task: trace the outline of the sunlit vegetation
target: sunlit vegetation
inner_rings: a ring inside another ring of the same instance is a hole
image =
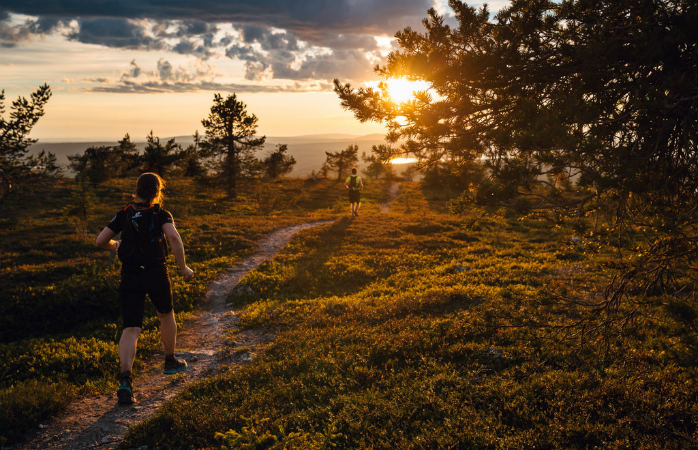
[[[206,447],[274,449],[371,448],[425,449],[430,448],[689,448],[698,438],[697,425],[695,348],[681,339],[682,331],[656,303],[672,299],[640,296],[641,302],[620,304],[623,324],[607,326],[585,321],[592,303],[601,297],[617,255],[603,247],[604,233],[580,235],[571,224],[546,213],[522,217],[497,211],[483,217],[477,210],[450,215],[448,202],[404,185],[390,215],[364,214],[357,220],[343,219],[295,238],[280,255],[243,279],[251,293],[229,299],[244,310],[240,327],[271,329],[277,334],[272,344],[247,366],[228,371],[190,387],[149,420],[131,429],[123,447]]]
[[[120,315],[117,296],[120,264],[114,254],[94,247],[94,238],[119,208],[130,201],[135,179],[112,179],[95,187],[68,180],[58,180],[53,187],[39,187],[32,193],[8,198],[0,222],[0,350],[0,443],[15,440],[78,395],[115,390]],[[254,250],[256,240],[273,229],[315,219],[332,217],[345,207],[342,187],[328,181],[282,180],[247,184],[239,190],[239,198],[233,201],[221,188],[203,188],[189,179],[168,179],[166,207],[172,212],[185,244],[188,261],[197,274],[192,283],[184,283],[171,259],[170,270],[179,323],[202,300],[207,286],[217,273]],[[159,336],[152,306],[147,303],[148,313],[139,345],[136,372],[147,356],[159,350]]]
[[[633,256],[622,263],[605,299],[610,307],[641,290],[650,296],[662,292],[672,295],[683,285],[684,298],[675,300],[675,312],[690,330],[698,330],[697,288],[675,283],[674,275],[691,266],[694,279],[698,277],[698,150],[698,90],[694,75],[698,66],[695,26],[698,18],[696,3],[685,0],[647,1],[513,1],[493,15],[486,4],[477,8],[461,0],[448,0],[449,13],[430,8],[420,27],[406,27],[396,33],[396,44],[375,72],[384,81],[375,87],[358,87],[335,80],[335,90],[342,103],[358,120],[380,122],[388,128],[386,138],[425,169],[424,181],[446,187],[471,202],[497,207],[504,206],[518,213],[546,209],[571,217],[612,210],[615,239],[633,240],[632,234],[644,229],[647,238],[628,250]],[[423,83],[423,87],[404,102],[398,93],[408,93],[407,81]]]

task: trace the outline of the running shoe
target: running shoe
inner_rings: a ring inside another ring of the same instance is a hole
[[[119,375],[121,384],[117,391],[118,404],[122,405],[129,405],[135,403],[135,397],[133,393],[132,381],[130,372],[126,372]]]
[[[164,374],[174,374],[182,372],[187,369],[187,365],[186,361],[177,358],[173,355],[167,355],[165,360],[164,369]]]

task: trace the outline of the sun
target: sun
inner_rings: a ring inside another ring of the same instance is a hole
[[[417,91],[423,91],[430,88],[430,83],[422,80],[412,81],[405,78],[390,78],[384,81],[387,88],[387,92],[392,102],[399,104],[407,102],[414,99],[414,93]],[[366,83],[371,87],[377,87],[378,82]]]
[[[386,81],[388,93],[392,101],[396,103],[404,103],[413,99],[415,91],[422,91],[429,88],[429,83],[421,80],[413,81],[403,78],[393,78]]]

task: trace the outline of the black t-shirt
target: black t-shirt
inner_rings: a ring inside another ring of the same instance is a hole
[[[151,264],[164,262],[167,255],[167,248],[161,226],[166,223],[175,223],[170,212],[155,205],[150,206],[142,203],[129,204],[118,212],[107,226],[116,233],[122,233],[122,240],[118,254],[122,262],[129,264]]]

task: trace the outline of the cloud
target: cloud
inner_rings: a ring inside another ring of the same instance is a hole
[[[312,79],[330,79],[339,76],[346,79],[359,80],[367,79],[372,77],[372,71],[371,64],[365,52],[356,50],[336,50],[331,54],[323,54],[309,57],[301,63],[298,68],[294,68],[290,65],[276,62],[272,64],[272,70],[276,78],[293,79],[297,80]]]
[[[136,64],[135,59],[131,61],[129,69],[124,75],[125,76],[129,78],[135,78],[139,76],[141,72],[141,68]]]
[[[434,5],[434,0],[242,0],[230,1],[203,0],[197,3],[186,0],[121,0],[117,2],[70,0],[3,0],[3,9],[13,13],[37,17],[31,29],[17,28],[0,10],[0,42],[12,44],[31,35],[55,31],[60,24],[73,23],[73,28],[65,34],[68,39],[110,47],[146,50],[166,50],[207,60],[216,55],[224,55],[244,62],[246,80],[260,80],[270,78],[295,80],[316,79],[328,80],[337,76],[356,81],[372,78],[372,65],[381,56],[374,35],[391,35],[406,26],[418,27],[428,8]]]
[[[376,43],[372,36],[378,34],[391,34],[407,25],[417,25],[434,0],[306,0],[302,1],[270,0],[206,1],[172,0],[165,2],[158,0],[122,0],[118,2],[87,2],[81,0],[3,0],[3,9],[10,12],[38,17],[31,29],[10,25],[7,14],[0,12],[0,38],[7,43],[14,43],[35,34],[52,32],[59,24],[75,21],[75,28],[65,35],[68,39],[110,47],[146,50],[168,50],[206,60],[218,52],[246,61],[246,78],[257,79],[264,75],[278,77],[272,67],[284,64],[288,73],[305,62],[306,66],[328,64],[328,57],[311,57],[311,61],[304,60],[303,49],[313,48],[335,50],[356,50],[375,51]],[[221,24],[233,24],[239,35],[220,35]]]
[[[118,81],[114,82],[105,77],[91,78],[83,80],[97,84],[84,89],[90,92],[128,93],[162,93],[208,91],[245,92],[249,93],[272,92],[295,92],[332,91],[332,84],[324,81],[316,81],[304,82],[298,81],[279,84],[259,84],[223,83],[214,81],[217,75],[212,67],[206,63],[200,63],[192,67],[175,66],[162,57],[157,63],[154,70],[148,71],[142,69],[135,60],[130,61],[129,68],[122,72]]]
[[[84,43],[103,45],[109,47],[114,47],[136,49],[159,50],[165,46],[162,41],[147,34],[144,26],[129,19],[119,18],[91,18],[78,20],[79,29],[69,34],[68,38]]]
[[[404,25],[416,25],[432,4],[432,0],[307,0],[299,1],[277,0],[250,0],[222,1],[207,0],[196,2],[188,0],[124,0],[116,2],[73,0],[3,0],[4,8],[11,12],[35,16],[100,18],[105,17],[140,19],[198,21],[209,23],[235,23],[256,24],[285,29],[309,41],[313,41],[313,35],[322,38],[327,32],[338,33],[356,32],[363,33],[393,33]]]
[[[305,84],[299,83],[289,83],[282,85],[265,85],[255,84],[221,83],[210,81],[204,81],[186,82],[180,81],[168,82],[153,80],[140,83],[128,80],[122,81],[114,85],[106,84],[85,89],[90,92],[117,93],[173,93],[206,91],[248,93],[306,92],[330,91],[332,87],[331,83],[321,82]]]

